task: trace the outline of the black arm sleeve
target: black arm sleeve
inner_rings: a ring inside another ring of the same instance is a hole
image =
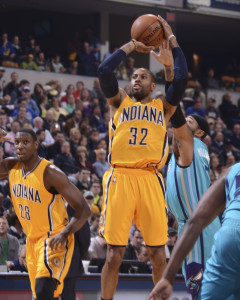
[[[126,54],[123,50],[119,49],[113,53],[110,57],[102,62],[98,68],[98,75],[100,83],[102,90],[107,98],[110,98],[115,96],[118,92],[118,83],[115,75],[113,71],[120,64],[122,60],[126,58]]]
[[[180,47],[177,47],[172,50],[174,61],[174,79],[172,83],[170,85],[167,91],[166,95],[166,99],[168,103],[174,106],[177,106],[180,102],[181,101],[184,94],[185,88],[186,90],[188,75],[188,70],[186,60],[184,55]]]

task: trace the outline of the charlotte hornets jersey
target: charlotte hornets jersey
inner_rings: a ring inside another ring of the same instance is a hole
[[[53,195],[45,189],[43,175],[46,167],[51,163],[43,158],[33,171],[27,174],[27,177],[23,176],[22,166],[19,161],[11,170],[9,174],[9,180],[12,203],[19,220],[28,238],[36,239],[48,234],[49,238],[52,232],[60,231],[68,222],[68,218],[63,199],[60,194]]]
[[[210,159],[206,145],[198,138],[194,138],[194,150],[193,161],[189,167],[178,167],[174,154],[172,156],[168,166],[167,175],[167,179],[166,198],[168,206],[170,210],[178,220],[183,222],[188,219],[189,219],[199,200],[203,193],[207,190],[210,185],[210,179],[209,175],[210,167]]]
[[[163,105],[161,99],[152,99],[150,103],[143,104],[133,101],[128,95],[123,101],[111,120],[110,122],[109,131],[109,163],[117,166],[135,168],[144,168],[152,166],[160,168],[165,164],[168,154],[168,143],[166,131],[166,125],[164,120]]]
[[[238,163],[231,167],[225,183],[226,203],[226,208],[224,212],[223,218],[223,222],[227,219],[240,219],[240,163]]]

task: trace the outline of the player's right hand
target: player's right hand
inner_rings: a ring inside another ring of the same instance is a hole
[[[148,297],[147,300],[168,300],[171,294],[173,289],[171,284],[170,283],[167,279],[161,279],[156,285]]]

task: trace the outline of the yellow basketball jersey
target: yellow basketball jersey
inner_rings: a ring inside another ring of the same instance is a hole
[[[168,142],[163,110],[163,104],[161,99],[152,99],[150,103],[143,104],[133,101],[128,95],[123,101],[111,120],[110,119],[109,134],[109,163],[118,166],[134,168],[144,168],[152,166],[160,168],[165,164],[168,153]]]
[[[9,174],[9,181],[11,196],[14,208],[20,222],[28,238],[32,238],[33,239],[42,237],[47,234],[49,238],[53,232],[60,231],[68,222],[68,216],[65,208],[64,201],[60,194],[52,194],[47,191],[44,185],[43,175],[46,167],[51,163],[43,158],[33,171],[27,174],[26,178],[23,177],[23,173],[21,163],[19,162],[12,168]]]

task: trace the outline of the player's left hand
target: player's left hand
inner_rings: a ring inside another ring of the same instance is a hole
[[[151,53],[159,63],[163,64],[165,67],[169,67],[173,66],[173,59],[172,52],[170,48],[169,43],[167,40],[163,40],[165,41],[160,45],[159,49],[159,53],[157,53],[153,51],[151,51]]]
[[[57,250],[65,245],[67,241],[67,235],[62,232],[60,232],[60,233],[52,237],[51,238],[49,242],[49,244],[48,244],[52,251],[56,251]]]
[[[147,300],[168,300],[171,294],[173,289],[172,286],[168,280],[163,278],[158,282],[148,297]]]
[[[133,39],[134,41],[134,45],[135,43],[137,47],[136,47],[135,51],[139,52],[140,53],[148,53],[154,49],[154,47],[152,46],[146,46],[145,44],[134,39]]]

